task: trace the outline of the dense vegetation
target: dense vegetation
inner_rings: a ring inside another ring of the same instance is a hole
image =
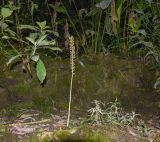
[[[102,0],[80,1],[71,0],[67,1],[60,0],[52,0],[38,1],[26,0],[18,1],[20,0],[8,1],[2,0],[1,3],[0,26],[1,30],[0,48],[3,55],[9,59],[7,65],[16,60],[21,60],[23,63],[23,68],[31,74],[30,67],[30,62],[32,61],[37,62],[37,68],[44,68],[43,63],[39,56],[42,55],[52,55],[50,56],[60,55],[60,52],[67,53],[69,41],[68,37],[71,35],[74,36],[76,48],[79,54],[96,53],[102,52],[105,53],[113,53],[120,56],[126,57],[131,56],[142,57],[153,56],[159,65],[160,23],[160,3],[156,0],[142,0],[138,1],[134,0]],[[45,77],[45,72],[43,77],[39,75],[40,82],[42,83]]]

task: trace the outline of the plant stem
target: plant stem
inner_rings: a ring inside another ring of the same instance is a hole
[[[96,38],[95,43],[95,53],[97,53],[98,43],[99,35],[101,23],[102,11],[101,9],[100,13],[99,18],[100,16],[98,26],[97,32],[96,36],[97,34]]]
[[[73,71],[72,73],[70,83],[70,91],[69,102],[68,113],[67,126],[68,128],[70,121],[71,108],[72,94],[73,78],[74,76]]]
[[[68,128],[70,121],[71,107],[72,96],[72,92],[73,80],[75,68],[75,47],[74,38],[72,35],[70,38],[69,36],[69,40],[70,54],[70,59],[71,69],[71,73],[70,88],[69,103],[68,109],[68,113],[67,126]]]
[[[82,21],[82,20],[79,15],[77,6],[74,0],[73,1],[74,7],[75,7],[78,19],[79,20],[82,32],[85,38],[85,42],[84,42],[88,50],[89,47],[87,43],[87,42],[86,38],[87,40],[84,28]]]
[[[82,40],[80,35],[76,27],[75,26],[74,22],[73,21],[66,8],[62,1],[63,0],[60,0],[65,11],[69,21],[73,27],[74,30],[77,36],[79,41],[82,43]],[[84,46],[83,48],[85,53],[87,53],[86,49],[85,48]]]

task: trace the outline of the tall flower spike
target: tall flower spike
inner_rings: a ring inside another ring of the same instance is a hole
[[[74,76],[75,68],[75,60],[76,56],[75,49],[74,37],[72,36],[69,37],[69,41],[70,55],[70,61],[71,67],[71,71],[73,74]]]
[[[70,121],[71,107],[72,95],[72,91],[73,81],[75,70],[75,54],[76,56],[75,51],[74,37],[72,35],[70,38],[69,36],[69,41],[70,55],[70,59],[71,69],[71,73],[70,88],[69,102],[68,111],[67,126],[68,128]]]

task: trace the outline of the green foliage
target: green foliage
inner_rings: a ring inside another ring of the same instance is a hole
[[[89,119],[88,121],[95,124],[99,125],[108,123],[111,124],[125,125],[126,126],[133,125],[135,121],[137,116],[139,115],[134,112],[130,113],[124,113],[124,112],[121,106],[120,105],[120,104],[116,99],[115,102],[112,102],[107,105],[107,108],[105,105],[98,101],[94,101],[95,106],[90,109],[89,109],[88,113],[89,111]]]
[[[98,3],[96,5],[97,8],[105,9],[108,8],[109,4],[110,6],[111,0],[103,0]]]
[[[94,104],[95,106],[92,108],[88,110],[88,111],[90,115],[89,121],[92,121],[90,122],[95,123],[99,125],[102,124],[103,120],[104,113],[101,107],[101,105],[104,105],[102,103],[96,100],[95,99]]]
[[[37,26],[26,25],[22,25],[18,28],[21,29],[27,29],[36,31],[34,33],[30,33],[28,37],[26,37],[23,39],[19,39],[17,34],[14,32],[11,31],[13,30],[8,29],[8,27],[7,23],[5,29],[3,26],[3,29],[2,38],[7,41],[14,51],[16,55],[12,55],[6,65],[9,66],[12,62],[19,61],[16,59],[21,59],[23,63],[23,68],[29,72],[31,75],[30,62],[33,61],[37,63],[36,69],[37,75],[37,76],[41,83],[45,80],[46,74],[46,70],[44,65],[42,61],[36,51],[42,48],[43,49],[49,49],[53,51],[61,51],[61,49],[57,47],[55,47],[56,45],[56,41],[53,39],[48,40],[48,37],[50,33],[54,34],[50,29],[50,27],[46,25],[46,21],[42,21],[44,22],[37,22]],[[29,49],[25,50],[21,52],[11,44],[12,39],[14,41],[18,41],[21,45],[21,43]],[[10,16],[8,13],[8,15],[5,13],[6,14],[2,17],[6,17]],[[9,35],[8,33],[7,30],[8,31],[10,31]],[[2,11],[4,11],[3,9],[2,7]],[[11,32],[14,34],[10,34]],[[4,14],[3,12],[2,14]]]
[[[39,79],[41,83],[43,83],[46,77],[46,69],[43,62],[41,62],[43,61],[39,59],[36,66],[36,70],[38,78]]]
[[[139,121],[138,126],[139,135],[142,137],[146,137],[150,135],[153,131],[151,127],[150,129],[150,127],[146,125],[144,121]]]
[[[9,1],[0,6],[0,30],[1,28],[0,37],[1,37],[0,42],[2,43],[1,50],[5,56],[9,57],[8,65],[19,60],[23,62],[33,61],[36,62],[34,58],[44,54],[49,53],[49,55],[58,53],[58,51],[62,51],[59,47],[63,48],[64,44],[67,47],[68,38],[71,33],[75,38],[75,44],[78,48],[77,50],[83,53],[96,53],[101,52],[105,53],[107,52],[117,54],[121,56],[143,56],[148,55],[153,52],[159,55],[159,49],[160,27],[159,20],[160,14],[158,1],[142,0],[136,2],[133,0],[129,1],[119,0],[107,0],[77,1],[73,0],[67,1],[63,0],[51,2],[49,1],[23,1]],[[57,41],[60,41],[58,45]]]
[[[7,8],[5,8],[5,7],[1,9],[1,15],[4,17],[2,18],[6,18],[12,15],[13,11],[11,9]]]

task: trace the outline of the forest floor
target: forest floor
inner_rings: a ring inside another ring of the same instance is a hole
[[[82,117],[72,116],[71,122],[69,127],[66,127],[67,113],[63,112],[62,111],[62,115],[55,115],[45,116],[42,112],[34,110],[23,110],[23,113],[21,110],[21,114],[18,114],[16,118],[9,119],[5,118],[1,118],[0,131],[0,141],[3,142],[160,142],[160,130],[158,122],[153,122],[149,121],[145,124],[128,126],[124,126],[119,124],[112,124],[110,123],[106,124],[88,123],[86,119]],[[142,121],[140,118],[138,121]]]

